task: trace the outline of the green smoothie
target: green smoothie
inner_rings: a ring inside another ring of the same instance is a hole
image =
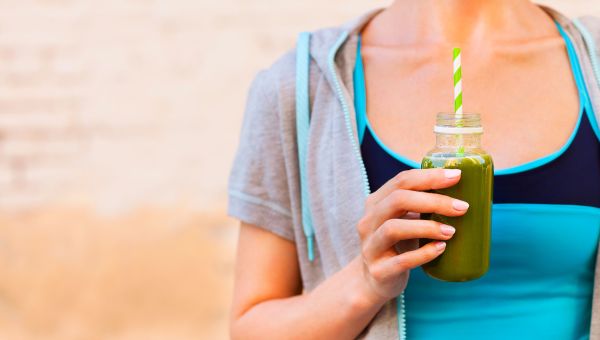
[[[455,227],[457,231],[452,238],[446,241],[447,245],[445,251],[435,259],[423,265],[423,270],[430,276],[439,280],[457,282],[472,280],[482,276],[488,271],[491,239],[491,212],[493,189],[493,163],[491,158],[488,154],[476,152],[472,153],[467,152],[459,156],[455,153],[437,153],[429,154],[422,160],[421,169],[436,168],[461,169],[461,177],[459,182],[452,187],[431,191],[468,202],[470,206],[465,215],[458,217],[451,217],[435,214],[422,214],[422,218],[437,221]],[[420,246],[435,240],[427,239],[419,239]]]

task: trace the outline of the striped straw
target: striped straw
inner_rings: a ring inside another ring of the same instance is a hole
[[[454,107],[457,118],[461,118],[463,113],[462,100],[462,78],[461,55],[461,48],[454,48],[453,53],[453,64],[454,86]]]
[[[461,55],[461,48],[453,48],[453,69],[454,91],[454,108],[457,121],[458,119],[457,127],[464,127],[460,120],[463,114],[462,95],[462,78]],[[460,157],[464,156],[464,147],[462,141],[462,135],[459,135],[459,139],[458,156]]]

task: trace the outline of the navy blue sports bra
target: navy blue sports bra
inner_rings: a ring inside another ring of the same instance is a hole
[[[578,124],[573,132],[574,137],[562,154],[552,161],[532,169],[511,174],[495,175],[493,199],[494,203],[532,203],[555,204],[569,204],[591,206],[600,208],[600,145],[584,112],[581,112]],[[401,161],[385,150],[375,138],[370,128],[366,128],[361,146],[361,150],[372,192],[376,190],[396,174],[413,167]]]

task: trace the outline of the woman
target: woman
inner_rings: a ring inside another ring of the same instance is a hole
[[[240,144],[229,182],[229,214],[241,220],[231,330],[233,338],[280,339],[347,339],[359,337],[373,339],[488,339],[501,338],[600,339],[600,292],[594,289],[597,247],[600,224],[600,144],[596,113],[600,115],[600,90],[592,68],[597,53],[591,45],[600,43],[600,21],[590,17],[575,23],[555,11],[524,0],[397,0],[387,8],[371,12],[343,26],[313,32],[310,48],[311,119],[306,177],[314,230],[304,231],[301,214],[295,118],[295,56],[293,50],[255,78],[249,95]],[[468,212],[468,202],[430,193],[428,189],[449,187],[460,181],[460,172],[417,169],[421,157],[435,144],[432,128],[436,112],[452,111],[451,47],[463,48],[464,111],[482,113],[485,149],[493,156],[496,168],[490,269],[483,278],[463,283],[447,283],[428,277],[418,267],[444,253],[444,242],[462,231],[418,218],[420,213],[432,212],[456,217]],[[419,237],[437,240],[418,248]],[[353,105],[356,98],[362,98],[367,105]]]

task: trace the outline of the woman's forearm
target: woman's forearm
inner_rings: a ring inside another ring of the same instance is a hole
[[[236,319],[232,325],[232,338],[237,339],[351,339],[356,338],[373,318],[386,301],[381,297],[372,292],[363,276],[361,257],[357,257],[349,265],[330,277],[309,293],[286,298],[269,300],[256,304]]]

